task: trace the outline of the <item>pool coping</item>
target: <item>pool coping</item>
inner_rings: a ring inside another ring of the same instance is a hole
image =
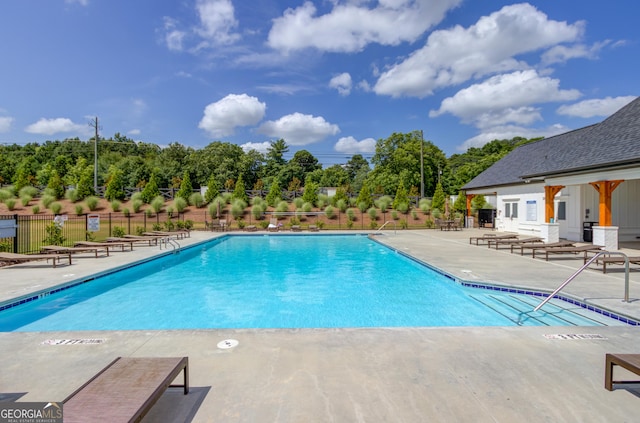
[[[552,292],[542,289],[533,289],[525,286],[500,284],[465,280],[418,258],[385,243],[376,238],[377,233],[354,233],[350,234],[338,233],[319,233],[311,236],[364,236],[380,245],[430,269],[458,284],[465,287],[516,294],[520,294],[543,298],[549,297]],[[50,287],[39,290],[0,302],[0,312],[13,308],[92,281],[98,278],[170,255],[175,253],[175,250],[168,250],[157,254],[104,270]],[[640,321],[622,313],[615,312],[606,308],[590,304],[574,296],[565,294],[558,294],[554,298],[626,324],[632,326],[640,326]],[[274,233],[228,233],[215,238],[203,240],[180,248],[178,251],[188,250],[202,245],[221,241],[229,237],[286,236],[309,236],[309,234],[276,232]]]

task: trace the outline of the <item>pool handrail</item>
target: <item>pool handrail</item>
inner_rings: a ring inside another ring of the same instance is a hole
[[[379,233],[387,224],[392,223],[394,224],[394,234],[396,234],[397,229],[396,222],[392,220],[393,221],[387,221],[374,232]]]
[[[544,299],[539,305],[535,307],[533,311],[537,311],[544,305],[548,302],[559,292],[565,287],[573,280],[585,269],[599,257],[606,254],[611,255],[620,255],[624,257],[625,263],[625,287],[624,302],[629,302],[629,260],[628,256],[624,253],[620,252],[600,251],[587,261],[573,274],[566,280],[551,294]]]

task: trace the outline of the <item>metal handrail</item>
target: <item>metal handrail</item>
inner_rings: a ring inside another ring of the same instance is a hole
[[[167,243],[173,247],[174,252],[179,252],[181,247],[178,241],[174,240],[169,237],[167,237],[165,238],[160,239],[160,249],[162,249],[162,245],[163,241],[165,244],[165,249],[169,247],[166,247]]]
[[[535,307],[533,311],[537,311],[545,304],[549,301],[559,292],[581,273],[585,269],[593,262],[599,257],[606,254],[609,255],[620,255],[624,257],[625,263],[625,287],[624,302],[629,302],[629,259],[626,254],[621,252],[617,252],[601,251],[596,254],[590,259],[572,275],[558,287],[555,291],[542,301],[539,305]]]
[[[392,223],[394,224],[394,234],[396,234],[397,229],[396,222],[392,220],[393,221],[387,221],[380,227],[376,230],[376,232],[380,232],[387,224]]]

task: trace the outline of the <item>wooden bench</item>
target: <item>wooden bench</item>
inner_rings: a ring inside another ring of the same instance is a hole
[[[622,367],[631,372],[640,375],[640,354],[614,354],[606,353],[605,376],[605,389],[612,391],[613,389],[613,384],[638,384],[640,381],[626,381],[614,380],[613,373],[613,369],[615,365]]]
[[[119,357],[112,362],[64,400],[63,414],[65,423],[78,422],[86,423],[107,421],[111,423],[140,421],[162,395],[168,387],[183,387],[185,396],[189,392],[188,371],[188,357],[153,358]],[[181,372],[184,372],[182,385],[171,384]]]

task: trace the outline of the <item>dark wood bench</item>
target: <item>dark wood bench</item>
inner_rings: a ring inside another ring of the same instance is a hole
[[[162,395],[168,387],[183,387],[185,396],[189,392],[188,371],[188,357],[151,358],[145,357],[119,357],[102,370],[64,400],[63,414],[65,423],[77,422],[86,423],[107,421],[111,423],[140,421]],[[179,385],[171,384],[183,371],[183,384]]]
[[[613,389],[613,384],[638,384],[640,381],[626,381],[614,380],[613,373],[613,369],[615,365],[622,367],[631,372],[640,375],[640,354],[614,354],[606,353],[605,376],[605,389],[612,391]]]

